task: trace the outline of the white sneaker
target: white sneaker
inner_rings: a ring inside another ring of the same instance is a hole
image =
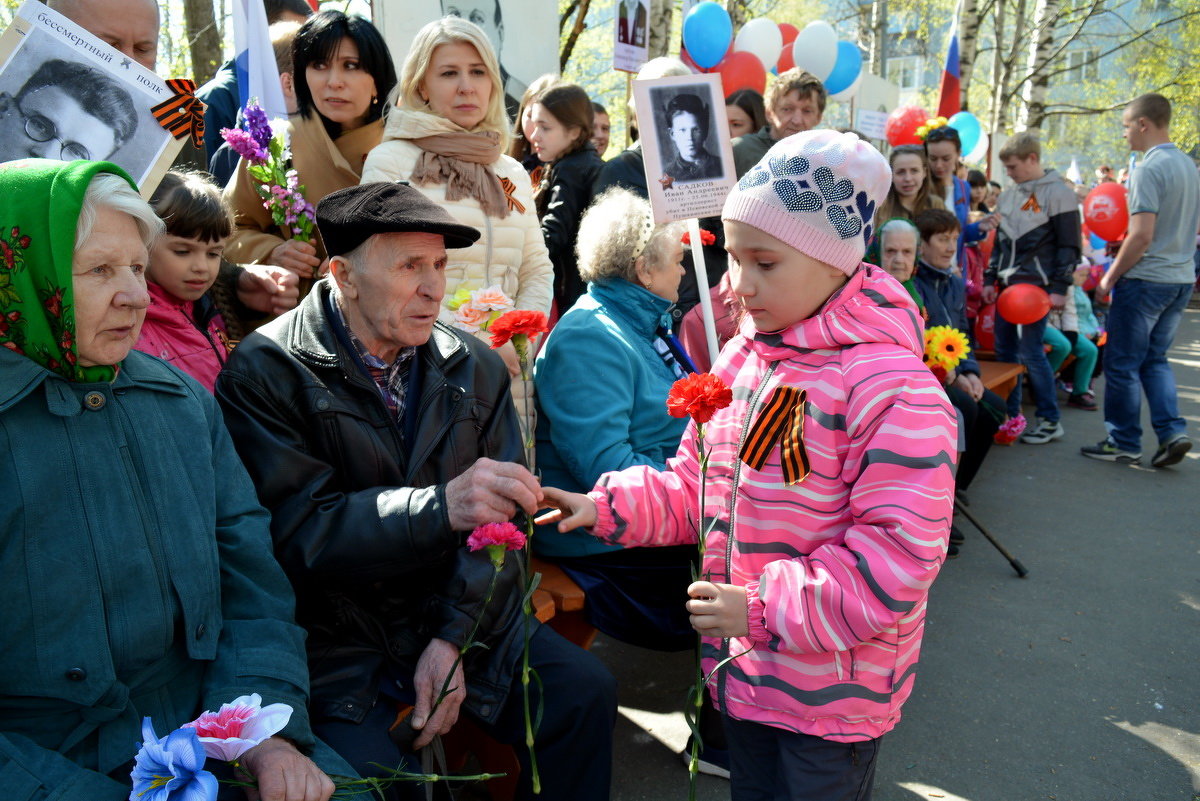
[[[1060,422],[1051,422],[1042,418],[1036,418],[1037,424],[1034,428],[1026,430],[1020,437],[1020,441],[1027,444],[1044,444],[1063,437],[1065,432]]]

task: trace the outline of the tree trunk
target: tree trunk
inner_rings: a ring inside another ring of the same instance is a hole
[[[1008,0],[997,0],[996,23],[996,37],[997,45],[993,62],[991,130],[993,135],[1007,129],[1009,122],[1009,108],[1013,75],[1017,64],[1021,61],[1023,43],[1027,28],[1026,12],[1027,0],[1016,0],[1010,9]],[[1011,39],[1008,48],[1003,47],[1005,18],[1011,15]]]
[[[735,35],[741,29],[744,24],[752,18],[748,0],[728,0],[726,7],[731,19]]]
[[[1045,106],[1049,83],[1049,61],[1060,0],[1038,0],[1034,13],[1032,37],[1029,46],[1027,65],[1027,79],[1022,92],[1023,103],[1016,127],[1017,131],[1041,127],[1045,114]]]
[[[969,109],[969,87],[973,72],[978,49],[978,34],[981,23],[978,0],[963,0],[959,25],[960,80],[961,88],[961,107],[964,111]]]
[[[213,7],[213,0],[184,0],[184,15],[192,68],[192,76],[198,86],[204,84],[213,76],[220,65],[223,53],[221,37],[214,18]]]
[[[674,6],[673,0],[651,0],[650,5],[648,55],[650,59],[669,55],[671,47],[670,34],[672,26]]]
[[[562,41],[562,47],[560,53],[560,73],[565,70],[579,37],[586,28],[586,17],[590,7],[590,0],[578,0],[577,4],[573,1],[572,6],[575,11],[575,20],[568,34]],[[570,10],[560,20],[560,37],[564,26],[569,18]]]

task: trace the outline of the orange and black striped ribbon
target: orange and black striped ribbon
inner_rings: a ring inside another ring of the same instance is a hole
[[[777,387],[769,401],[765,404],[747,436],[741,449],[740,458],[749,466],[757,470],[762,470],[776,444],[780,444],[781,452],[780,458],[782,471],[787,484],[793,485],[804,479],[810,471],[810,465],[804,445],[803,434],[807,391],[781,385]]]
[[[503,177],[499,180],[506,197],[509,211],[515,211],[521,214],[525,213],[525,206],[515,198],[516,185],[509,178]]]
[[[166,80],[167,87],[173,94],[171,98],[155,106],[151,110],[154,116],[161,126],[177,138],[190,134],[193,145],[197,148],[203,148],[205,104],[194,95],[196,86],[193,80],[185,78],[176,78]]]

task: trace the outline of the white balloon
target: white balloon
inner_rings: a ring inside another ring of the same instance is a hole
[[[777,64],[783,45],[782,33],[776,23],[766,18],[756,18],[747,22],[736,35],[733,49],[737,51],[748,52],[756,56],[764,66],[764,70],[768,71]]]
[[[821,82],[825,81],[833,71],[837,58],[837,36],[832,26],[825,21],[813,21],[800,31],[793,43],[793,59],[797,68],[808,71]]]
[[[986,131],[981,131],[978,142],[972,152],[968,154],[964,157],[964,161],[971,163],[983,163],[986,158],[989,144],[989,138]]]
[[[860,71],[859,75],[850,86],[840,92],[830,95],[828,99],[839,101],[848,101],[854,97],[858,92],[862,84],[864,72]]]

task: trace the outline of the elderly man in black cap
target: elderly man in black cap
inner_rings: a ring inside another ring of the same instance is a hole
[[[523,767],[517,794],[532,798],[518,665],[523,645],[520,578],[516,557],[507,558],[491,603],[483,604],[492,569],[485,551],[469,552],[464,540],[474,527],[535,512],[542,497],[537,480],[525,469],[507,369],[496,353],[436,321],[445,289],[446,248],[466,248],[480,236],[406,184],[373,183],[333,192],[317,206],[317,221],[330,257],[330,272],[297,308],[243,340],[216,382],[228,427],[272,520],[275,553],[297,589],[297,619],[308,630],[313,729],[366,776],[380,773],[372,764],[393,765],[455,724],[461,706],[501,742],[517,743]],[[609,792],[616,685],[599,660],[533,621],[531,659],[541,678],[544,717],[535,738],[544,799],[607,799]],[[469,650],[462,668],[453,665],[477,618],[482,621],[475,639],[488,647]],[[437,705],[437,696],[452,669],[451,692]],[[410,704],[411,716],[395,724]]]

